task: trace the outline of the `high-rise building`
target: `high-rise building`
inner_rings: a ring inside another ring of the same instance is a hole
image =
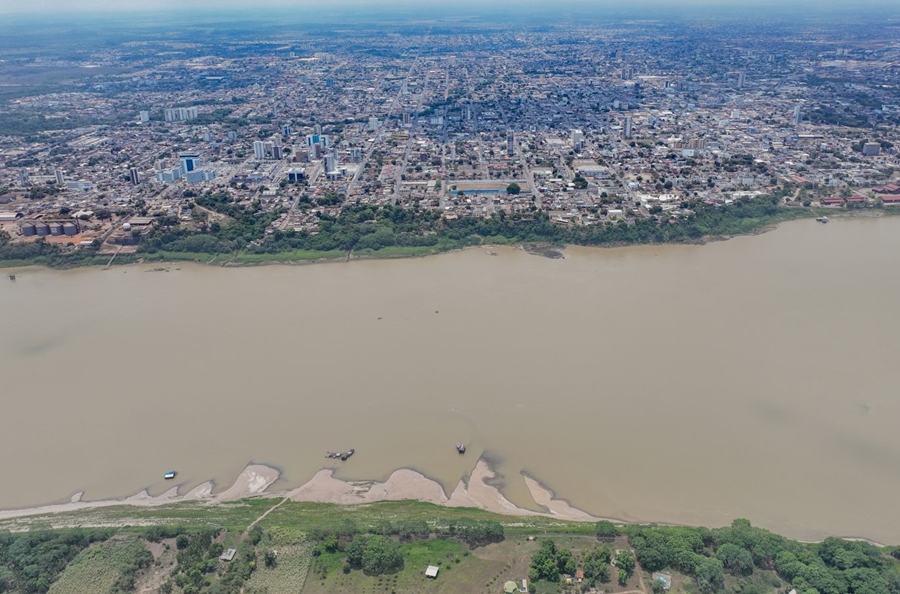
[[[626,116],[624,126],[624,137],[628,139],[632,138],[632,130],[633,120],[632,116]]]
[[[739,72],[737,78],[737,88],[739,89],[743,89],[746,81],[746,76],[744,72]]]
[[[200,164],[200,153],[196,152],[180,153],[179,158],[181,162],[182,171],[183,171],[185,175],[199,168]]]
[[[350,158],[352,162],[361,162],[363,157],[363,153],[361,147],[354,147],[350,149]]]
[[[579,149],[583,147],[584,143],[584,135],[581,129],[575,129],[571,131],[571,142],[574,149]]]
[[[150,112],[147,110],[144,110],[140,111],[140,122],[143,123],[148,123],[150,119]]]
[[[286,137],[288,137],[292,135],[292,127],[290,124],[286,124],[282,126],[282,135]]]
[[[30,185],[30,181],[27,169],[22,168],[18,171],[18,175],[19,185],[23,187]]]
[[[266,160],[266,143],[258,140],[259,141],[254,141],[253,146],[254,158],[258,160]]]
[[[195,106],[189,107],[167,108],[164,110],[165,121],[169,122],[178,121],[186,121],[196,119],[198,116],[198,108]]]
[[[129,174],[130,180],[133,185],[139,185],[141,182],[141,178],[140,173],[138,169],[134,167],[129,169]]]
[[[631,80],[634,75],[634,69],[631,65],[622,69],[621,78],[625,80]]]
[[[378,128],[380,123],[378,119],[373,116],[369,118],[368,123],[368,130],[371,131],[376,131]]]
[[[54,168],[54,173],[56,181],[57,186],[61,187],[65,185],[65,180],[64,171],[59,168]]]
[[[793,111],[793,122],[795,126],[800,124],[802,121],[802,116],[801,105],[796,105]]]
[[[306,136],[306,143],[308,147],[311,147],[318,144],[319,145],[327,147],[330,145],[330,141],[328,135],[322,135],[319,133],[314,134]]]
[[[339,165],[339,160],[337,151],[338,150],[334,149],[325,155],[324,161],[324,165],[325,173],[330,173],[338,171]]]
[[[513,130],[507,130],[507,141],[506,139],[507,146],[507,155],[511,157],[515,155],[515,139]]]
[[[404,112],[402,116],[402,121],[404,126],[408,126],[411,125],[411,116],[409,112]]]

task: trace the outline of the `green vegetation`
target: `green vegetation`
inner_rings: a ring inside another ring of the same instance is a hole
[[[312,549],[302,531],[274,527],[265,531],[260,544],[264,549],[263,555],[266,562],[258,566],[245,587],[245,594],[275,594],[281,592],[299,591],[299,586],[305,582],[312,560]]]
[[[357,535],[344,551],[347,557],[347,564],[353,569],[362,569],[366,575],[379,575],[395,573],[403,568],[404,562],[398,542],[388,537],[377,535]]]
[[[483,244],[522,244],[605,246],[697,242],[707,238],[751,233],[785,220],[821,215],[821,210],[780,206],[777,195],[738,200],[729,205],[709,206],[697,200],[686,201],[681,205],[691,213],[675,221],[664,215],[588,226],[565,226],[554,223],[545,212],[498,213],[489,218],[473,217],[445,220],[439,211],[365,205],[346,205],[337,216],[319,213],[318,232],[275,231],[267,234],[267,229],[280,213],[263,211],[258,201],[240,203],[227,190],[195,197],[196,212],[213,212],[223,216],[222,220],[207,224],[201,220],[198,228],[182,225],[176,217],[160,217],[142,238],[136,254],[118,256],[115,263],[126,264],[141,259],[148,261],[181,260],[205,262],[220,254],[219,262],[237,265],[341,258],[349,255],[383,258],[421,256]],[[94,247],[72,248],[49,243],[42,239],[27,243],[0,243],[0,263],[5,266],[35,264],[58,268],[106,264],[109,256],[99,255]]]
[[[781,594],[793,588],[800,594],[900,594],[900,547],[879,548],[869,543],[830,538],[816,545],[792,541],[737,519],[730,527],[711,528],[566,522],[550,518],[509,518],[478,510],[441,507],[414,501],[388,502],[359,506],[282,502],[259,498],[214,506],[193,502],[155,508],[113,507],[55,515],[54,522],[120,524],[119,530],[42,530],[0,534],[0,592],[31,593],[131,592],[151,582],[164,594],[272,593],[289,591],[313,594],[332,592],[410,593],[415,592],[498,592],[506,581],[529,577],[537,592],[574,592],[596,586],[612,594],[640,589],[659,594],[663,587],[650,576],[660,570],[672,575],[672,592],[711,594]],[[45,517],[2,521],[1,526],[39,526]],[[152,559],[149,547],[170,551],[167,568]],[[441,567],[438,580],[426,580],[423,569],[429,564]],[[584,582],[566,585],[563,576],[573,576],[582,569]],[[228,547],[238,551],[231,563],[217,558]],[[248,530],[249,526],[266,512],[270,513]]]
[[[573,575],[576,569],[575,560],[570,550],[565,548],[557,547],[554,540],[548,539],[543,541],[539,550],[532,558],[529,573],[529,579],[534,582],[543,580],[544,581],[555,582],[559,580],[561,574]]]
[[[153,556],[142,542],[133,538],[106,541],[92,546],[82,551],[66,568],[60,577],[49,590],[50,594],[114,594],[132,592],[135,587],[135,579],[138,572],[148,567],[153,561]]]
[[[223,569],[219,559],[225,548],[222,542],[213,539],[219,536],[219,529],[206,529],[198,531],[179,534],[176,539],[177,553],[177,564],[172,581],[163,586],[170,591],[172,582],[185,594],[199,594],[208,592],[212,594],[238,594],[255,569],[257,556],[255,544],[259,542],[251,535],[236,545],[237,552],[233,560]]]
[[[65,530],[63,531],[43,531],[13,534],[6,532],[0,533],[0,592],[19,592],[23,594],[42,594],[48,591],[51,585],[73,560],[83,551],[93,543],[107,540],[112,534],[107,530]]]
[[[608,583],[610,580],[610,570],[611,552],[608,546],[594,546],[584,554],[583,561],[583,569],[586,581],[590,585],[596,586],[599,583]]]
[[[801,594],[897,594],[900,590],[900,576],[896,560],[885,555],[883,550],[868,543],[829,538],[820,544],[809,545],[790,540],[752,526],[745,520],[736,520],[730,527],[714,529],[681,527],[631,526],[626,529],[640,565],[646,571],[674,570],[694,578],[700,591],[707,594],[722,591],[726,578],[725,573],[735,576],[748,576],[757,571],[773,570]]]

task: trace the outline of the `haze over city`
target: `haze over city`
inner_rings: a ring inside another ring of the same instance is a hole
[[[430,0],[421,1],[399,0],[335,0],[325,3],[308,0],[198,0],[187,5],[177,0],[152,0],[144,2],[124,2],[117,0],[38,0],[28,3],[11,0],[0,0],[0,13],[26,13],[155,12],[176,10],[180,12],[209,11],[263,11],[274,9],[290,12],[325,13],[340,15],[353,20],[356,10],[370,11],[411,12],[425,16],[436,13],[499,14],[537,11],[542,14],[560,14],[568,11],[599,16],[608,11],[665,14],[673,12],[704,10],[712,14],[735,12],[745,15],[748,10],[765,10],[768,18],[778,18],[799,12],[815,13],[876,11],[897,14],[896,3],[886,0],[862,0],[855,2],[844,0],[801,0],[787,4],[773,0],[639,0],[627,2],[620,0],[566,0],[550,3],[537,0],[500,0],[487,3],[465,0],[449,3]]]

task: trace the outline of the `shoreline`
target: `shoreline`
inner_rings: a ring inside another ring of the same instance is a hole
[[[535,511],[519,507],[507,499],[498,488],[488,483],[498,475],[486,460],[479,458],[466,480],[461,478],[449,497],[438,482],[413,469],[403,468],[395,470],[383,481],[352,481],[335,478],[333,469],[321,469],[303,485],[292,489],[268,490],[281,476],[281,471],[269,465],[251,463],[246,466],[232,485],[218,493],[214,493],[215,485],[210,479],[179,495],[180,486],[176,485],[159,495],[150,495],[146,488],[126,498],[85,501],[82,492],[76,492],[68,502],[43,505],[26,508],[0,510],[0,520],[12,520],[31,516],[63,513],[117,506],[152,507],[188,502],[203,502],[212,505],[255,497],[286,498],[296,502],[328,503],[351,506],[386,501],[414,500],[449,507],[471,507],[499,514],[519,517],[540,516],[569,521],[593,522],[604,519],[624,524],[621,520],[596,517],[571,506],[568,502],[556,498],[552,491],[535,479],[522,473],[535,504],[547,511]]]
[[[753,237],[773,231],[785,223],[810,219],[821,214],[822,208],[804,211],[804,215],[774,220],[746,232],[734,234],[712,234],[689,241],[645,242],[624,242],[586,245],[575,243],[555,243],[551,241],[535,241],[531,242],[513,241],[506,243],[482,243],[460,247],[453,247],[445,250],[411,249],[406,253],[391,252],[388,247],[383,255],[375,251],[356,255],[352,252],[334,256],[333,252],[306,252],[314,257],[307,258],[290,258],[291,251],[271,254],[259,254],[259,258],[240,260],[239,253],[225,254],[213,254],[189,252],[162,252],[163,257],[157,258],[158,252],[153,254],[147,253],[134,260],[124,257],[112,264],[117,267],[150,264],[192,264],[231,268],[267,266],[302,266],[318,264],[334,264],[358,261],[416,259],[463,251],[501,246],[528,251],[529,247],[551,246],[555,249],[564,250],[570,247],[613,249],[632,247],[678,245],[706,245],[741,237]],[[88,262],[54,268],[42,262],[14,260],[5,262],[0,259],[0,270],[14,270],[32,267],[44,268],[50,270],[70,270],[82,268],[106,269],[103,265]],[[900,215],[900,208],[893,210],[880,209],[874,212],[865,210],[837,212],[828,211],[828,216],[834,219],[877,219]],[[227,260],[216,264],[217,256],[228,256]],[[104,257],[110,254],[95,254]]]
[[[216,494],[213,480],[204,481],[181,496],[177,485],[157,496],[150,495],[146,489],[125,498],[83,501],[83,492],[76,492],[68,502],[0,511],[0,521],[14,520],[121,506],[152,508],[188,502],[203,503],[211,507],[221,504],[254,498],[311,503],[331,504],[349,507],[391,501],[418,501],[451,508],[472,508],[514,518],[540,517],[569,522],[591,523],[599,521],[608,521],[621,526],[650,524],[664,526],[677,526],[682,524],[654,521],[628,521],[615,518],[595,516],[573,506],[541,482],[525,473],[521,473],[532,499],[543,512],[520,507],[510,501],[490,482],[498,476],[485,458],[480,458],[466,478],[461,479],[449,496],[438,482],[413,469],[401,468],[394,470],[384,481],[335,479],[333,469],[323,468],[304,484],[292,489],[268,490],[281,476],[281,471],[271,466],[253,463],[247,465],[230,487]],[[855,536],[837,536],[845,540],[866,542],[879,547],[889,546],[871,539]],[[818,540],[794,539],[806,543],[822,542]]]

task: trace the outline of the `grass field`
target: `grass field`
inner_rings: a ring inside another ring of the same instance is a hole
[[[49,590],[49,594],[102,594],[110,592],[127,567],[142,550],[147,550],[143,541],[127,538],[110,540],[90,547],[81,552],[66,568],[60,577]]]
[[[261,562],[244,589],[245,594],[263,594],[300,593],[306,581],[312,558],[312,547],[306,540],[302,531],[282,528],[273,528],[268,530],[260,544],[261,550],[270,549],[276,553],[276,565],[271,568],[267,567]]]

